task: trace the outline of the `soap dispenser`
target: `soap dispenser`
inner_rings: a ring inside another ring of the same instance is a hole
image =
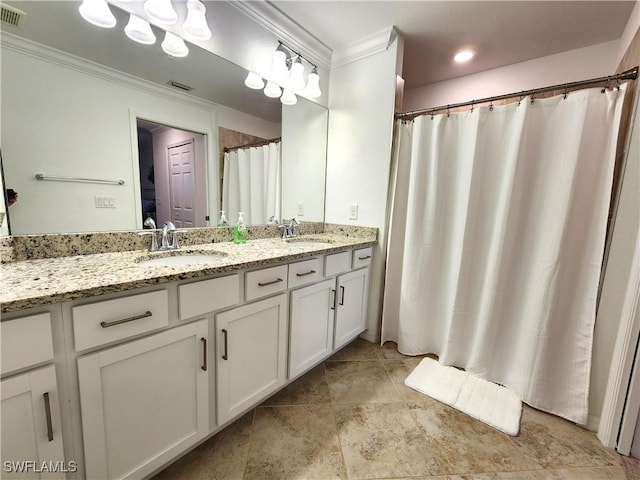
[[[247,228],[244,222],[243,216],[243,212],[238,212],[238,219],[236,224],[234,227],[234,244],[245,244],[247,237]]]
[[[227,220],[225,215],[225,211],[221,211],[219,220],[217,224],[217,226],[221,227],[225,226],[229,226],[229,224]]]

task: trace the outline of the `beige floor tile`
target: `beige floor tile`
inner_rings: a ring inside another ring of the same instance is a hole
[[[330,403],[331,399],[328,384],[326,379],[324,365],[320,365],[307,373],[264,402],[262,406],[291,405],[302,405],[325,404]]]
[[[509,436],[463,413],[425,395],[424,401],[417,405],[411,405],[410,411],[425,434],[429,447],[443,471],[448,474],[462,474],[531,470],[542,469],[541,465],[524,456],[521,452],[511,441]]]
[[[378,404],[374,405],[334,405],[341,444],[349,480],[440,474],[442,473],[426,440],[406,406],[402,404]]]
[[[251,411],[186,455],[155,476],[152,480],[242,480],[246,462],[254,415],[254,411]]]
[[[326,374],[332,401],[336,403],[390,403],[402,401],[398,388],[394,384],[381,362],[359,361],[326,361],[325,366]]]
[[[568,421],[558,417],[544,413],[524,405],[520,431],[518,437],[512,437],[512,441],[519,446],[522,453],[547,468],[576,467],[620,465],[619,455],[615,452],[604,447],[593,433],[580,428]]]
[[[333,361],[353,361],[357,360],[361,361],[370,360],[380,360],[377,352],[379,349],[378,345],[359,338],[358,338],[330,357],[328,360]]]
[[[529,472],[519,472],[499,473],[492,477],[491,480],[625,480],[624,470],[619,466],[609,466],[607,467],[592,467],[542,470]]]
[[[306,406],[262,407],[257,408],[244,478],[248,480],[288,480],[292,479],[313,480],[347,479],[340,447],[334,415],[330,405],[317,406],[305,405]]]

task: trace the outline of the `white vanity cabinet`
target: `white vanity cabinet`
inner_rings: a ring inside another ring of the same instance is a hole
[[[86,474],[86,478],[101,479],[140,478],[152,472],[209,434],[209,371],[212,367],[208,353],[208,320],[200,320],[133,341],[83,356],[78,359],[78,369]]]
[[[57,380],[54,366],[50,364],[46,366],[37,365],[53,362],[53,354],[51,320],[47,313],[2,322],[0,329],[2,350],[1,413],[2,422],[1,441],[2,478],[58,479],[65,478],[70,466],[64,463],[64,457]],[[13,374],[20,371],[24,373]]]
[[[259,402],[278,389],[286,382],[287,339],[287,294],[278,295],[217,314],[215,318],[217,342],[216,344],[218,425],[222,425]]]
[[[368,297],[369,279],[369,268],[363,268],[341,275],[337,279],[335,318],[334,349],[335,350],[345,345],[354,339],[366,329],[366,310]]]

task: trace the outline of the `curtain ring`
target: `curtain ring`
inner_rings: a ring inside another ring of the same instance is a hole
[[[532,94],[530,103],[532,104],[530,105],[533,105],[535,101],[535,97],[534,94]]]
[[[524,97],[524,92],[523,90],[519,96],[519,100],[517,105],[520,106],[521,103]]]
[[[447,117],[450,117],[450,105],[447,105]]]
[[[566,99],[568,95],[568,84],[565,84],[564,94],[563,95],[563,99]]]
[[[493,99],[492,97],[490,100],[489,111],[493,111],[494,110]]]
[[[620,80],[619,76],[616,76],[616,88],[618,92],[620,90],[621,86]]]
[[[474,104],[475,100],[472,100],[471,103],[471,108],[470,112],[473,113],[474,109]]]
[[[608,87],[609,81],[610,83],[611,78],[612,77],[608,76],[606,81],[601,91],[602,94],[603,92],[603,95]]]

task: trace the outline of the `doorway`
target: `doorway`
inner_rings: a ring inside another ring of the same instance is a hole
[[[202,134],[138,118],[135,123],[137,127],[141,201],[142,207],[142,224],[149,217],[160,227],[167,221],[173,222],[178,228],[199,227],[207,226],[207,193],[205,149],[206,137]]]

